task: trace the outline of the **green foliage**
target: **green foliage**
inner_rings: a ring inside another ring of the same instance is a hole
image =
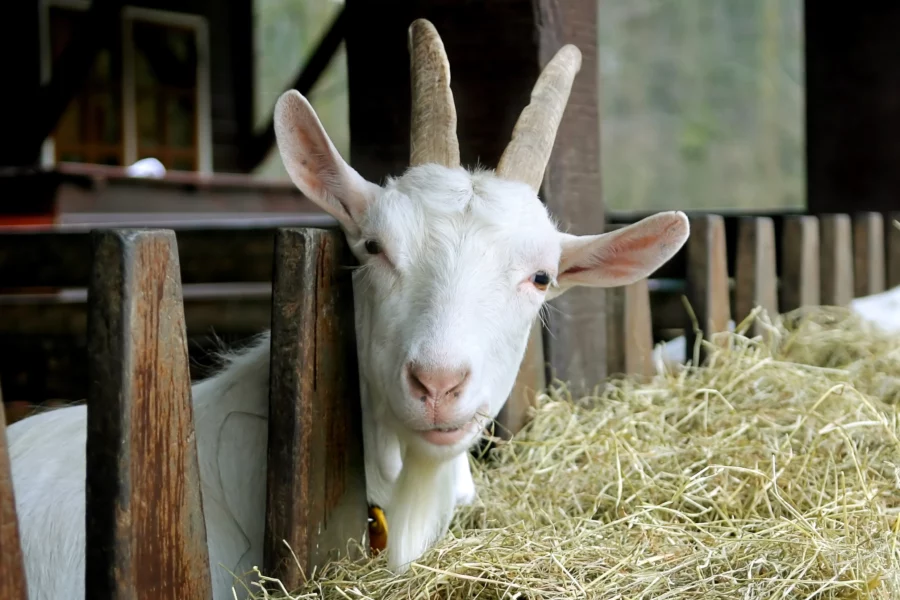
[[[599,29],[601,97],[601,157],[605,202],[611,210],[709,209],[772,209],[801,207],[805,201],[802,24],[801,0],[600,0]]]

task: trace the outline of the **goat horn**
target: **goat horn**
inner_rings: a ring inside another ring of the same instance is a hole
[[[528,183],[537,193],[543,178],[558,128],[568,100],[574,78],[581,68],[581,52],[572,44],[562,47],[543,70],[532,91],[530,103],[522,112],[514,128],[511,140],[500,159],[496,173],[502,177]]]
[[[409,28],[409,48],[411,60],[411,90],[412,94],[410,144],[411,155],[410,162],[411,166],[434,163],[449,167],[459,166],[460,160],[457,136],[457,117],[452,92],[450,88],[450,67],[441,38],[432,23],[424,19],[416,19]]]

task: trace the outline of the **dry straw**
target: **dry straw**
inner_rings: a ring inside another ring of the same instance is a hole
[[[313,575],[305,587],[288,595],[271,579],[256,598],[397,599],[597,599],[630,598],[729,600],[760,598],[825,599],[900,598],[900,446],[898,434],[900,391],[900,338],[883,335],[843,309],[819,309],[808,314],[794,313],[773,321],[760,314],[767,340],[726,333],[714,339],[707,365],[660,375],[646,382],[617,378],[596,396],[574,400],[560,384],[539,399],[533,423],[510,443],[494,450],[486,461],[473,463],[480,498],[476,505],[460,511],[445,539],[401,576],[391,576],[381,559],[360,563],[338,562]]]

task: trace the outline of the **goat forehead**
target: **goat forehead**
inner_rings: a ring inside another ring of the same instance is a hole
[[[531,260],[534,253],[554,254],[557,231],[544,206],[527,185],[499,178],[486,171],[471,173],[461,168],[452,169],[436,165],[422,165],[408,170],[401,178],[389,181],[371,220],[373,226],[406,246],[404,252],[425,252],[434,260],[462,259],[481,253],[483,258],[508,254]]]

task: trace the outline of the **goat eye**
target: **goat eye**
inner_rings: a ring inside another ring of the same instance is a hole
[[[370,239],[365,242],[364,246],[367,253],[371,255],[376,255],[381,253],[382,251],[380,244],[375,240]]]
[[[545,271],[539,271],[532,275],[531,280],[535,287],[541,290],[546,290],[550,283],[550,277]]]

